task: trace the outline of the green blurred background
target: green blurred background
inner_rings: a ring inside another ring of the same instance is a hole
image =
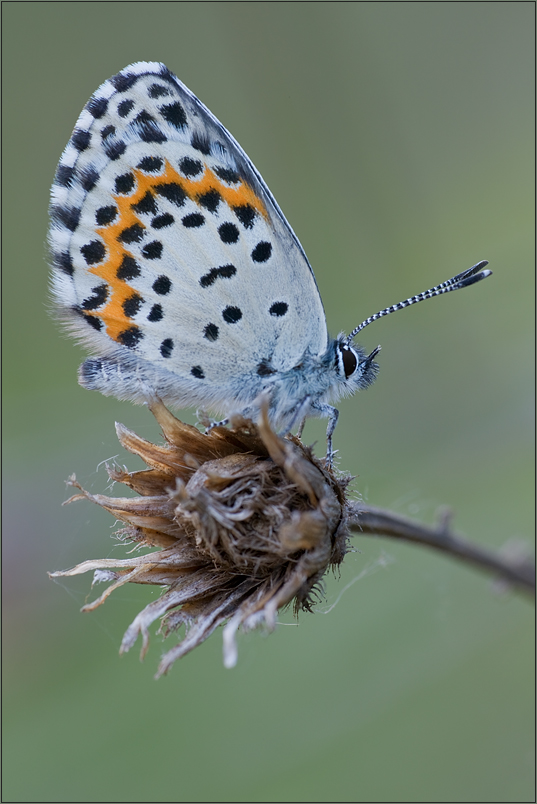
[[[78,388],[75,371],[84,353],[61,335],[47,314],[46,235],[48,192],[56,164],[84,103],[103,81],[134,60],[163,60],[228,127],[257,165],[297,233],[313,265],[333,334],[486,258],[495,275],[481,285],[390,317],[362,333],[366,349],[382,343],[380,378],[372,388],[343,403],[335,440],[341,467],[358,476],[352,488],[371,503],[432,523],[441,504],[453,506],[456,529],[491,549],[532,534],[533,456],[533,235],[534,3],[4,3],[4,387],[5,395],[4,628],[4,801],[525,801],[533,799],[533,608],[524,597],[495,591],[489,579],[434,553],[380,539],[357,538],[339,579],[330,578],[317,615],[284,616],[275,634],[242,636],[237,669],[223,670],[219,632],[158,682],[151,680],[163,645],[157,635],[142,666],[135,651],[119,659],[120,636],[155,590],[124,587],[93,615],[78,610],[91,596],[89,575],[54,584],[45,574],[91,557],[122,557],[111,518],[87,502],[60,508],[71,471],[89,491],[106,492],[109,484],[102,462],[114,456],[136,469],[141,463],[119,450],[113,426],[117,419],[147,438],[159,437],[149,412]],[[304,434],[322,452],[324,423],[311,422]]]

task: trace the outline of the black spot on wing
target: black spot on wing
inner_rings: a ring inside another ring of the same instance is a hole
[[[135,316],[139,311],[143,303],[143,298],[136,291],[132,295],[125,299],[122,305],[125,316],[131,318]]]
[[[145,232],[145,228],[137,223],[126,228],[119,234],[117,239],[125,244],[129,244],[141,241],[143,237]]]
[[[54,206],[51,211],[51,216],[53,221],[61,224],[70,231],[74,232],[78,226],[80,219],[81,210],[77,208],[69,207]]]
[[[81,307],[85,310],[95,310],[102,306],[107,301],[109,290],[107,284],[103,283],[91,289],[93,295],[83,300]]]
[[[135,213],[140,214],[148,214],[155,215],[157,211],[157,206],[153,194],[148,190],[140,200],[134,204],[131,205],[131,207]]]
[[[199,160],[188,157],[185,157],[180,160],[179,165],[180,169],[182,173],[185,177],[192,177],[200,175],[204,170],[203,163]]]
[[[121,344],[130,348],[135,348],[139,342],[143,338],[143,334],[138,326],[133,326],[125,330],[124,330],[118,334],[117,339]]]
[[[137,81],[139,76],[135,74],[121,72],[109,79],[115,89],[119,92],[124,92],[131,88],[136,81]]]
[[[82,246],[80,250],[87,264],[92,265],[101,262],[104,258],[106,254],[106,250],[104,244],[99,240],[94,240]]]
[[[221,197],[218,191],[213,189],[197,196],[197,200],[200,205],[206,209],[211,212],[216,212],[218,206],[221,200]]]
[[[133,122],[139,125],[156,125],[157,122],[154,116],[150,114],[147,110],[144,109],[138,114]]]
[[[236,206],[232,207],[233,211],[246,229],[252,229],[256,215],[256,209],[249,204],[243,204],[245,205]]]
[[[53,258],[55,266],[63,272],[68,275],[72,276],[74,273],[74,268],[70,254],[68,252],[56,253]]]
[[[239,231],[236,225],[229,222],[225,222],[218,227],[218,231],[220,238],[223,242],[227,244],[231,244],[236,243],[239,238]]]
[[[219,178],[229,184],[236,184],[240,182],[240,176],[235,170],[219,166],[214,168],[214,171]]]
[[[70,187],[72,183],[73,179],[76,175],[76,171],[74,167],[65,166],[60,164],[58,167],[54,180],[57,185],[65,187]]]
[[[174,343],[171,338],[167,338],[162,341],[160,346],[160,350],[161,354],[164,358],[170,358],[174,347]]]
[[[236,273],[236,267],[230,263],[226,265],[217,268],[213,268],[207,273],[200,278],[199,282],[202,288],[207,288],[214,284],[218,278],[232,278]]]
[[[217,340],[219,335],[219,330],[218,326],[210,322],[204,329],[204,337],[208,340],[213,342]]]
[[[152,286],[153,290],[159,295],[167,295],[170,291],[172,284],[170,279],[164,275],[160,275],[154,282]]]
[[[151,222],[151,227],[158,230],[169,226],[173,224],[175,219],[172,215],[168,213],[164,213],[155,217]]]
[[[137,166],[141,170],[148,173],[157,173],[161,172],[164,164],[163,160],[161,158],[152,156],[148,156],[141,159]]]
[[[91,314],[82,313],[84,320],[93,328],[98,331],[102,330],[103,324],[101,319],[96,316],[90,315]]]
[[[94,188],[98,181],[99,177],[99,173],[91,166],[82,171],[80,175],[80,181],[83,188],[86,192],[90,192]]]
[[[143,247],[142,252],[143,256],[150,260],[160,259],[163,249],[163,244],[159,241],[156,240],[149,243]]]
[[[242,317],[242,312],[239,307],[233,306],[228,306],[223,310],[222,315],[223,319],[228,323],[235,323],[239,321]]]
[[[202,226],[205,222],[204,216],[199,213],[192,213],[182,218],[183,225],[187,228],[197,228]]]
[[[272,316],[281,317],[287,313],[288,309],[288,304],[284,302],[276,302],[270,307],[269,311]]]
[[[178,183],[170,182],[171,183],[161,184],[154,187],[156,193],[177,206],[183,206],[187,196],[184,190]]]
[[[91,137],[88,131],[76,129],[73,133],[71,138],[71,142],[76,149],[81,152],[87,149],[91,141]]]
[[[187,125],[187,117],[183,107],[179,101],[159,107],[159,110],[165,120],[176,128],[180,129]]]
[[[166,96],[170,94],[170,90],[166,87],[160,84],[155,83],[150,86],[148,92],[149,97],[154,99],[159,97]]]
[[[135,184],[135,180],[134,175],[131,171],[127,173],[116,176],[115,183],[115,194],[130,194]]]
[[[119,116],[123,118],[127,117],[132,110],[134,106],[134,102],[131,98],[127,100],[124,100],[118,105],[117,110]]]
[[[117,278],[124,281],[128,281],[140,276],[141,270],[135,259],[129,255],[124,255],[121,263],[116,272]]]
[[[108,106],[108,98],[92,98],[86,105],[86,109],[90,112],[95,119],[99,119],[106,113]]]
[[[210,142],[208,136],[200,132],[194,132],[191,138],[191,146],[196,150],[205,155],[209,155],[211,150]]]
[[[151,309],[146,319],[151,322],[156,322],[162,320],[163,316],[163,307],[159,304],[154,304]]]
[[[262,263],[268,261],[272,253],[272,246],[270,242],[264,241],[260,241],[252,251],[251,256],[254,262]]]
[[[96,222],[97,226],[105,226],[109,224],[114,221],[117,216],[118,211],[116,205],[108,205],[110,206],[100,207],[96,212]]]
[[[115,161],[119,159],[124,153],[126,149],[126,145],[124,141],[120,140],[114,140],[112,141],[108,140],[103,143],[103,147],[107,155],[111,161]]]
[[[139,113],[132,124],[135,128],[138,134],[143,141],[149,143],[163,143],[167,141],[167,137],[161,129],[154,117],[144,110]]]

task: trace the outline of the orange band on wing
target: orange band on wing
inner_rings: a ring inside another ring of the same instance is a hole
[[[126,255],[135,257],[120,239],[121,232],[136,224],[146,228],[133,208],[146,194],[161,185],[173,183],[179,185],[187,197],[199,204],[199,198],[211,191],[216,191],[219,195],[231,208],[249,205],[264,217],[269,218],[266,209],[261,200],[245,182],[241,181],[238,187],[229,187],[221,182],[214,172],[206,166],[204,172],[199,180],[187,179],[176,172],[167,161],[165,172],[157,177],[133,168],[132,172],[136,180],[135,189],[131,195],[113,195],[119,214],[112,223],[96,228],[106,245],[107,260],[99,265],[89,268],[89,272],[103,279],[109,287],[108,303],[100,310],[92,311],[92,316],[98,316],[106,326],[107,333],[114,341],[121,342],[120,334],[137,324],[130,318],[126,316],[123,308],[124,302],[136,292],[128,282],[117,277],[117,273]],[[152,266],[148,260],[144,265],[144,270],[151,270]],[[158,260],[154,265],[158,270]]]

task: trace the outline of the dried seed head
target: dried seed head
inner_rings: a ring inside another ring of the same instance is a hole
[[[350,478],[338,479],[324,468],[296,437],[279,438],[271,429],[265,413],[258,425],[236,416],[230,428],[216,427],[206,434],[176,419],[157,398],[149,406],[162,429],[166,443],[158,447],[120,425],[115,426],[122,446],[143,459],[149,469],[136,472],[107,467],[111,478],[130,487],[139,497],[113,498],[84,492],[73,476],[69,483],[80,491],[67,502],[85,498],[100,505],[125,523],[120,536],[156,551],[119,560],[109,559],[87,561],[70,570],[51,574],[53,578],[95,570],[94,581],[113,581],[105,592],[82,610],[94,610],[116,588],[130,582],[164,586],[163,594],[139,613],[125,634],[120,650],[127,651],[141,634],[143,656],[148,648],[148,626],[159,618],[165,635],[185,625],[187,632],[180,642],[163,656],[157,675],[167,672],[173,662],[204,641],[218,626],[227,623],[224,632],[224,664],[230,667],[236,663],[235,633],[239,627],[248,630],[261,625],[274,629],[278,609],[294,601],[295,611],[310,609],[312,594],[329,567],[341,564],[347,548],[345,489]]]

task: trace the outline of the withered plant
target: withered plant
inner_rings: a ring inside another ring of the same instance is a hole
[[[163,588],[162,595],[139,612],[124,635],[120,651],[128,651],[141,634],[143,658],[149,646],[149,626],[158,619],[164,636],[185,627],[183,638],[162,657],[157,676],[166,672],[174,662],[205,640],[219,626],[224,624],[224,664],[230,668],[237,662],[236,632],[261,626],[273,630],[279,609],[292,603],[295,611],[311,610],[312,603],[322,591],[322,578],[331,567],[337,569],[349,548],[351,532],[381,534],[433,546],[498,575],[505,581],[525,589],[534,588],[531,562],[524,556],[497,556],[474,546],[451,533],[446,516],[435,530],[348,499],[346,492],[350,478],[326,468],[296,436],[277,437],[264,413],[258,425],[237,416],[228,427],[215,427],[206,434],[174,417],[157,398],[149,405],[162,430],[166,444],[157,447],[121,425],[116,426],[119,441],[130,452],[141,457],[149,469],[135,472],[107,466],[110,478],[131,488],[138,497],[113,497],[89,494],[72,477],[68,483],[79,491],[66,502],[84,499],[92,500],[125,524],[116,536],[149,551],[132,551],[128,558],[88,560],[67,571],[51,573],[51,577],[64,577],[94,571],[94,582],[110,581],[110,585],[96,600],[82,608],[89,612],[100,606],[115,589],[128,583],[149,584]]]

